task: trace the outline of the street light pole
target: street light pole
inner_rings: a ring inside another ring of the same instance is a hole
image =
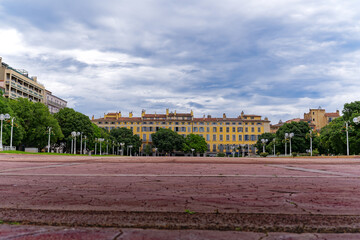
[[[347,156],[349,156],[349,145],[348,130],[348,120],[346,123],[346,133],[347,147]]]
[[[131,150],[133,147],[134,146],[130,145],[129,146],[130,151],[129,149],[130,153],[130,156],[133,156],[131,154]]]
[[[12,117],[11,122],[11,131],[10,146],[10,150],[12,150],[13,135],[13,125],[15,117]]]
[[[124,147],[125,143],[120,143],[121,149],[121,156],[125,155],[124,154]]]
[[[287,156],[287,139],[289,135],[288,133],[285,133],[285,156]]]
[[[265,153],[265,145],[268,141],[268,139],[261,139],[261,141],[263,145],[263,153]]]
[[[310,153],[312,157],[312,130],[309,130],[310,136]]]
[[[289,135],[290,141],[290,156],[292,153],[292,143],[291,145],[292,141],[291,143],[292,137],[294,137],[294,133],[290,133]]]
[[[274,154],[273,152],[274,158],[276,154],[275,151],[275,147],[276,139],[274,137],[273,141],[274,147]]]
[[[2,137],[3,129],[3,120],[9,119],[10,117],[10,115],[9,114],[5,114],[4,116],[4,114],[0,114],[1,126],[0,141],[0,151],[3,151]]]
[[[98,138],[95,138],[95,156],[97,152],[97,144]]]
[[[48,153],[50,153],[50,136],[52,127],[48,127],[49,132],[48,137]]]
[[[86,154],[86,143],[87,137],[85,134],[84,139],[84,145],[83,154]]]
[[[83,151],[82,146],[82,133],[83,135],[82,131],[80,134],[81,136],[80,149],[80,154],[83,154],[83,152],[82,149]]]

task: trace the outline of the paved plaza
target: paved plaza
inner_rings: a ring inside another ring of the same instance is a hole
[[[0,154],[0,222],[0,239],[65,239],[69,238],[78,239],[228,239],[336,239],[360,239],[360,157],[340,158],[215,158],[193,157],[104,157]]]

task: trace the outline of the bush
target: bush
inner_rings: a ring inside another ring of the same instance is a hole
[[[314,149],[313,152],[313,156],[318,156],[319,154],[319,153],[318,149]]]
[[[217,157],[225,157],[225,153],[219,152],[218,154],[217,152]]]
[[[268,153],[267,152],[264,152],[260,153],[260,156],[263,157],[267,157],[268,155]]]
[[[281,153],[279,152],[276,153],[277,157],[279,157]]]
[[[298,155],[297,152],[292,152],[292,156],[295,157]]]

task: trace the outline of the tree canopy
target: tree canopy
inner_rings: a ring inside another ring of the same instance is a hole
[[[207,143],[204,138],[204,137],[194,134],[190,134],[185,137],[185,140],[183,144],[183,151],[186,152],[192,152],[191,149],[194,149],[194,153],[203,153],[207,151]]]
[[[291,140],[285,139],[285,133],[294,133],[294,137],[291,139],[292,145],[292,152],[299,152],[303,153],[307,151],[306,150],[310,148],[310,141],[307,137],[311,129],[308,124],[307,122],[293,122],[289,123],[286,123],[282,126],[280,127],[276,133],[276,144],[277,152],[285,153],[285,141],[287,141],[287,143]],[[289,148],[289,144],[287,144],[287,147]],[[286,151],[289,153],[289,149]]]
[[[57,120],[50,113],[48,109],[44,104],[40,103],[35,103],[31,102],[27,99],[23,98],[18,98],[18,99],[10,101],[9,105],[13,111],[19,122],[24,129],[24,135],[21,143],[25,146],[31,147],[44,148],[48,143],[48,130],[51,126],[51,141],[55,142],[58,140],[63,138],[63,134]]]
[[[141,140],[138,135],[134,135],[132,130],[124,127],[120,128],[115,128],[110,131],[110,134],[116,142],[120,143],[124,143],[124,154],[128,153],[127,152],[126,150],[129,145],[130,145],[134,146],[131,148],[132,154],[133,154],[138,151],[139,147],[141,147]]]
[[[162,153],[169,153],[182,150],[184,141],[184,137],[183,137],[177,133],[169,129],[165,129],[161,128],[155,133],[151,134],[152,136],[153,145],[158,148],[158,151]]]

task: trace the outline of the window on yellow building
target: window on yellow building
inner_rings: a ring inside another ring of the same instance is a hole
[[[236,135],[232,135],[232,141],[236,141]]]
[[[244,139],[245,141],[249,141],[249,135],[244,135]]]
[[[251,129],[251,132],[255,132],[255,128],[253,126]]]
[[[243,127],[238,127],[238,132],[243,132]]]
[[[222,141],[223,141],[223,135],[219,135],[219,140]]]
[[[230,129],[229,127],[226,127],[226,131],[227,133],[231,130]]]
[[[137,132],[141,131],[140,130],[140,127],[137,127]]]
[[[219,129],[220,132],[223,132],[223,128],[221,126]]]
[[[245,127],[245,132],[248,132],[248,127]]]
[[[208,126],[206,129],[207,132],[210,132],[210,128]]]
[[[194,132],[198,132],[198,127],[194,127],[193,130]]]
[[[258,127],[258,132],[261,132],[261,127]]]
[[[216,144],[213,144],[213,149],[212,149],[214,153],[216,150]]]
[[[217,132],[217,128],[215,127],[213,127],[213,132]]]
[[[214,134],[213,137],[213,141],[216,141],[216,134]]]
[[[226,135],[226,141],[230,141],[230,135]]]
[[[141,140],[146,141],[146,134],[143,134],[143,139]]]
[[[239,141],[242,141],[242,135],[239,135],[238,137]]]
[[[210,141],[210,134],[207,134],[206,137],[206,141]]]
[[[204,132],[204,127],[199,127],[199,132]]]
[[[232,132],[236,132],[236,128],[234,126],[232,129]]]

